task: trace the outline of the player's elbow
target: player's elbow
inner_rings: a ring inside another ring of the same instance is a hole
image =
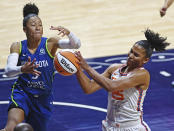
[[[113,84],[112,84],[108,82],[107,84],[106,82],[104,86],[103,84],[103,88],[108,92],[113,92],[114,88]]]
[[[88,95],[94,93],[92,91],[88,90],[83,90],[84,93]]]
[[[12,73],[11,75],[10,70],[11,70],[10,67],[6,66],[5,69],[4,75],[6,75],[8,77],[12,77]]]
[[[110,88],[106,88],[104,89],[108,92],[113,92],[114,90],[115,89],[108,87]]]

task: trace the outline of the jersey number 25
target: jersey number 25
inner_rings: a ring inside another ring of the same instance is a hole
[[[121,91],[116,91],[112,92],[112,98],[113,98],[117,100],[124,100],[123,90],[119,90]]]

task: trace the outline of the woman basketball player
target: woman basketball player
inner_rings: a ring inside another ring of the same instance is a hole
[[[54,37],[48,38],[42,37],[43,33],[43,29],[42,22],[38,15],[39,11],[38,7],[35,4],[29,3],[24,6],[23,11],[24,18],[23,21],[23,29],[26,34],[27,39],[20,42],[12,43],[10,50],[10,54],[8,57],[7,64],[5,70],[7,76],[12,76],[19,75],[19,77],[13,85],[10,100],[8,111],[8,118],[7,123],[3,131],[13,131],[15,126],[19,123],[23,122],[24,119],[26,123],[29,123],[33,127],[34,131],[46,131],[49,118],[51,114],[52,101],[52,86],[54,75],[54,71],[55,71],[53,63],[53,59],[58,48],[62,49],[67,48],[75,49],[79,48],[81,44],[79,39],[70,31],[62,27],[51,27],[51,30],[58,30],[60,35],[67,35],[68,39],[61,39],[58,37]]]
[[[89,66],[81,55],[80,52],[76,52],[76,56],[79,60],[79,64],[94,80],[90,80],[83,72],[80,68],[76,74],[76,75],[79,82],[81,86],[85,93],[89,94],[94,92],[102,88],[106,89],[108,92],[108,104],[106,120],[102,120],[102,130],[105,131],[151,131],[147,124],[143,120],[143,103],[146,92],[149,86],[150,77],[149,72],[142,66],[148,62],[151,56],[154,49],[157,51],[164,51],[166,47],[170,43],[165,42],[166,38],[160,37],[159,34],[147,29],[145,32],[145,36],[147,40],[141,40],[136,42],[133,46],[128,54],[127,64],[114,64],[105,70],[103,74],[97,73],[93,68]]]

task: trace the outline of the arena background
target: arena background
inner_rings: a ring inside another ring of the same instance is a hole
[[[10,87],[15,78],[8,80],[2,77],[3,72],[9,52],[10,45],[14,42],[25,39],[25,35],[22,28],[22,19],[23,21],[22,11],[23,5],[29,2],[33,2],[37,4],[40,9],[40,16],[42,20],[44,28],[44,36],[52,36],[58,33],[55,31],[50,31],[49,28],[52,25],[56,26],[60,25],[66,27],[72,31],[81,39],[82,47],[79,49],[88,61],[97,71],[102,72],[109,64],[116,62],[124,62],[126,58],[126,54],[134,42],[145,38],[143,32],[147,27],[167,37],[167,40],[172,43],[164,54],[154,54],[152,60],[145,66],[151,73],[151,84],[145,100],[144,111],[144,118],[153,131],[173,131],[174,127],[173,123],[174,117],[173,104],[172,100],[174,97],[172,84],[173,78],[173,68],[174,28],[174,6],[170,7],[165,17],[161,18],[159,14],[159,10],[165,0],[81,0],[17,0],[0,0],[0,10],[0,38],[1,42],[0,47],[0,66],[1,70],[0,85],[1,90],[0,95],[1,104],[0,107],[0,128],[3,127],[7,118],[7,112],[6,112]],[[75,76],[68,77],[64,77],[57,74],[56,79],[60,82],[55,84],[54,90],[55,102],[54,114],[49,126],[52,131],[78,131],[84,130],[99,131],[101,127],[101,120],[105,118],[107,102],[107,95],[106,91],[102,90],[90,95],[83,94],[76,80]]]

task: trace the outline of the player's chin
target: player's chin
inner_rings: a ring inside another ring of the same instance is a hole
[[[130,61],[128,59],[127,64],[127,66],[131,67],[135,68],[134,67],[138,66],[136,62]]]
[[[130,66],[134,65],[133,64],[132,60],[128,59],[127,61],[127,65]]]
[[[41,34],[35,34],[34,38],[38,40],[40,40],[42,36]]]
[[[132,63],[128,62],[127,61],[127,66],[131,67],[132,65]]]

